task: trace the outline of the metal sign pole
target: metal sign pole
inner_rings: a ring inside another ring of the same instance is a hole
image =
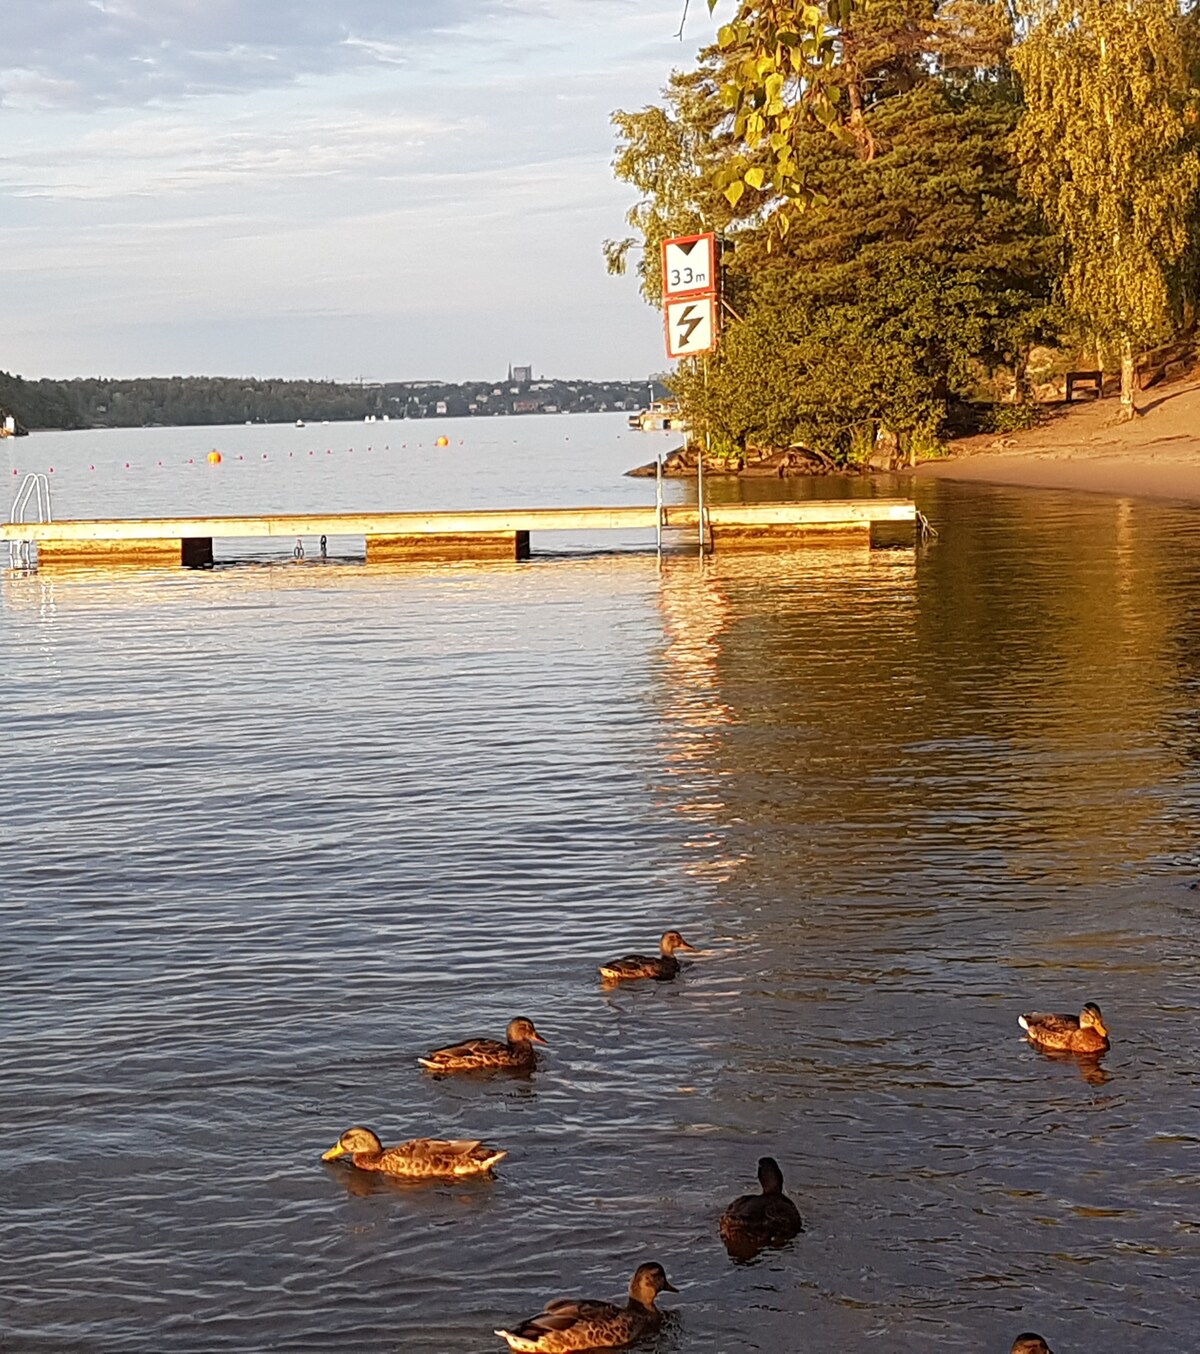
[[[663,498],[663,485],[662,481],[663,461],[661,452],[658,452],[656,463],[656,550],[658,562],[661,566],[662,552]]]
[[[701,557],[705,554],[705,522],[704,477],[703,473],[704,461],[710,450],[710,441],[709,422],[706,414],[703,444],[698,452],[697,473],[698,519],[698,550]],[[703,360],[704,386],[707,395],[709,362],[706,354]]]

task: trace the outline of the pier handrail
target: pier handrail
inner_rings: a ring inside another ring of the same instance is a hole
[[[28,472],[22,481],[10,511],[10,526],[25,526],[25,514],[31,498],[35,498],[39,524],[53,522],[53,514],[50,485],[47,474],[39,472]],[[33,538],[8,535],[10,556],[10,568],[27,568],[31,566]]]

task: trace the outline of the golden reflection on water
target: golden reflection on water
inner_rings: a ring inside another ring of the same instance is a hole
[[[730,620],[730,608],[717,571],[708,559],[665,560],[661,573],[658,599],[664,630],[662,693],[662,770],[669,783],[662,790],[670,809],[695,824],[684,844],[698,854],[684,867],[690,875],[720,881],[731,876],[740,861],[721,851],[721,840],[711,827],[724,813],[713,743],[716,731],[734,717],[719,693],[718,663],[723,633]]]

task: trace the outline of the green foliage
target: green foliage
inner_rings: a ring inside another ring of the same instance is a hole
[[[0,371],[0,411],[11,412],[20,424],[29,429],[64,428],[79,428],[85,426],[86,422],[77,399],[65,383],[46,380],[31,381]]]
[[[637,236],[605,242],[604,250],[610,271],[624,273],[630,249],[640,246],[639,279],[643,294],[652,305],[661,302],[660,246],[663,239],[727,226],[734,215],[715,185],[714,177],[734,144],[725,125],[727,116],[714,97],[712,68],[706,65],[695,71],[673,74],[664,93],[664,106],[651,106],[636,113],[617,111],[612,118],[621,138],[613,168],[617,177],[632,184],[642,196],[625,217]]]
[[[1132,349],[1168,337],[1180,317],[1189,244],[1195,232],[1200,165],[1195,138],[1195,92],[1190,87],[1186,38],[1174,0],[1022,0],[1026,34],[1014,58],[1024,86],[1025,106],[1017,137],[1024,187],[1039,203],[1064,245],[1063,293],[1082,330],[1124,351],[1123,399],[1131,404]]]
[[[690,224],[723,227],[727,313],[720,351],[707,368],[682,368],[675,384],[693,427],[740,446],[804,444],[836,459],[862,458],[880,433],[914,453],[936,447],[949,397],[972,384],[977,367],[1019,366],[1030,345],[1053,331],[1052,286],[1056,247],[1040,225],[1035,207],[1019,198],[1011,139],[1019,111],[1018,93],[1007,63],[1011,29],[1006,8],[973,0],[875,0],[839,28],[825,85],[841,106],[858,109],[855,137],[831,137],[818,120],[801,119],[788,137],[798,173],[812,190],[802,227],[779,234],[774,222],[781,208],[765,162],[762,176],[741,172],[742,193],[720,197],[721,212]],[[691,104],[671,106],[675,121],[698,117],[706,130],[688,172],[714,186],[734,159],[756,154],[731,124],[712,120],[725,106],[725,76],[740,57],[731,45],[706,52],[690,86]],[[633,140],[625,146],[625,167],[636,164],[645,149]]]
[[[821,4],[788,0],[743,0],[718,33],[718,49],[723,56],[719,98],[732,120],[732,134],[740,149],[720,168],[714,181],[735,210],[747,194],[769,193],[775,204],[768,229],[779,238],[787,236],[795,213],[819,199],[819,189],[808,182],[796,151],[798,138],[814,124],[846,142],[861,144],[862,107],[841,100],[845,88],[838,80],[838,63],[844,56],[838,36],[852,18],[853,0],[826,0]],[[710,13],[718,0],[709,0]]]
[[[1038,426],[1045,421],[1045,414],[1038,406],[1025,402],[1008,404],[998,404],[989,409],[984,417],[982,431],[1001,434],[1028,430]]]

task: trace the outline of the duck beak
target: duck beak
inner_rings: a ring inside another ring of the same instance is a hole
[[[679,948],[695,952],[697,948],[681,938],[680,944]]]
[[[535,1031],[531,1035],[531,1041],[539,1044],[548,1046],[550,1042]]]
[[[346,1155],[346,1150],[340,1142],[322,1154],[322,1161],[331,1161]]]
[[[681,1291],[674,1285],[667,1280],[664,1279],[663,1290],[675,1293]]]

